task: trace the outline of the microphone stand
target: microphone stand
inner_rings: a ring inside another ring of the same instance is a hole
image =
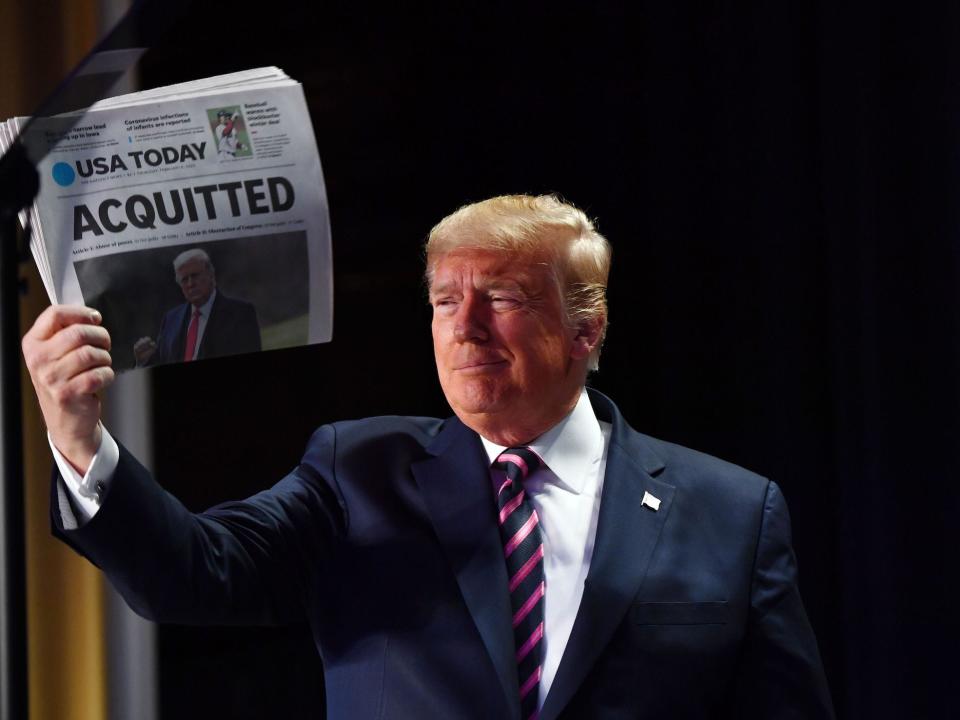
[[[0,720],[19,720],[28,716],[25,579],[25,540],[19,314],[20,298],[19,263],[25,256],[30,227],[21,235],[17,228],[19,211],[31,205],[39,190],[37,166],[45,153],[34,146],[31,155],[24,149],[35,128],[32,119],[0,160],[0,406],[0,564]],[[48,117],[85,107],[106,96],[117,80],[151,47],[164,37],[174,22],[182,16],[195,0],[133,0],[130,9],[86,57],[74,68],[32,117]],[[73,115],[72,125],[78,122],[82,115]]]
[[[0,536],[0,566],[5,570],[0,575],[0,673],[0,719],[26,718],[28,714],[26,627],[27,611],[25,599],[25,541],[20,353],[19,301],[20,295],[19,264],[25,256],[26,233],[21,237],[17,227],[17,212],[30,206],[39,189],[39,176],[21,144],[17,141],[0,160],[0,408],[0,482],[0,502],[2,529]]]

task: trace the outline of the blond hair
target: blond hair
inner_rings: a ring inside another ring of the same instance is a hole
[[[548,256],[571,327],[580,327],[584,321],[601,317],[603,322],[601,340],[590,355],[588,369],[597,370],[602,341],[607,325],[606,291],[611,261],[611,246],[581,210],[553,195],[505,195],[466,205],[441,220],[431,231],[425,246],[427,285],[431,285],[436,262],[442,255],[459,248],[493,250],[532,256]]]

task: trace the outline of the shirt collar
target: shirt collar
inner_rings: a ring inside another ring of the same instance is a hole
[[[603,459],[604,441],[602,431],[586,392],[584,388],[573,410],[554,426],[529,444],[530,449],[538,454],[556,478],[558,485],[575,494],[581,494],[587,478],[593,467]],[[506,448],[480,436],[491,465]]]
[[[211,294],[206,302],[198,308],[203,318],[208,318],[210,314],[213,303],[216,297],[217,292],[215,288],[211,291]],[[191,309],[191,314],[193,311]]]

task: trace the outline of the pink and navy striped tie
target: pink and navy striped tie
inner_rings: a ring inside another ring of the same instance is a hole
[[[538,516],[521,482],[541,465],[541,459],[526,447],[506,449],[493,464],[505,473],[506,478],[498,490],[499,521],[509,579],[509,588],[513,614],[513,624],[520,689],[521,719],[526,720],[537,717],[539,686],[542,673],[544,581],[543,559],[544,553]]]

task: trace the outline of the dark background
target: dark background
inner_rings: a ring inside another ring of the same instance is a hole
[[[334,238],[335,340],[328,345],[151,370],[156,397],[157,471],[162,482],[195,509],[265,487],[294,466],[312,429],[326,421],[384,413],[447,414],[433,371],[419,247],[432,224],[464,202],[506,192],[559,192],[594,216],[614,246],[610,334],[594,385],[611,395],[637,429],[724,457],[778,480],[791,506],[804,598],[819,640],[839,716],[846,718],[947,718],[958,641],[955,527],[959,496],[958,263],[960,164],[960,8],[956,4],[794,3],[663,2],[566,4],[555,2],[424,3],[414,8],[358,2],[200,4],[144,62],[142,77],[147,87],[265,64],[276,64],[304,83],[326,177]],[[305,630],[162,628],[160,632],[163,717],[320,717],[322,672]]]

